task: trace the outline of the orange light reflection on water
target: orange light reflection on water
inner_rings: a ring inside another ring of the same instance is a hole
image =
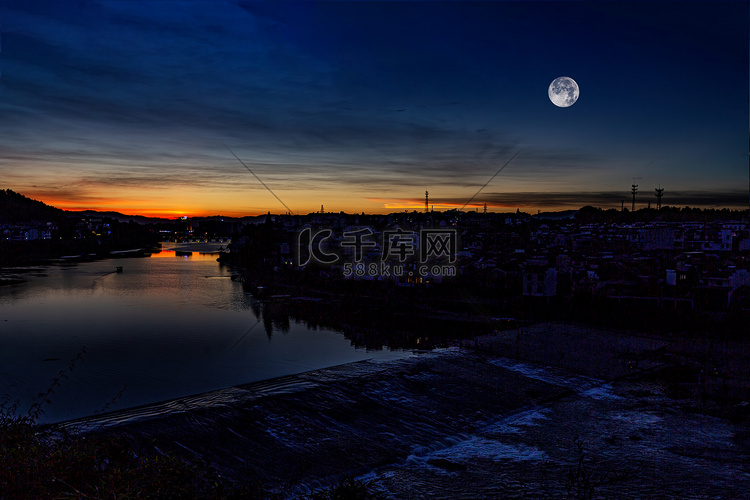
[[[206,260],[215,261],[219,257],[219,253],[203,253],[196,251],[192,251],[192,255],[177,255],[178,251],[172,250],[163,250],[160,252],[151,254],[151,258],[178,258],[196,260]]]
[[[163,250],[160,252],[151,254],[151,258],[172,258],[176,256],[175,251]]]

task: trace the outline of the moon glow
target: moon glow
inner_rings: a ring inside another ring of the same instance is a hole
[[[553,104],[559,107],[571,107],[577,100],[580,93],[578,85],[571,77],[562,76],[555,79],[550,85],[548,91],[549,98]]]

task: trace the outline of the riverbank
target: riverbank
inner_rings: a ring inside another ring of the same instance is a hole
[[[29,277],[47,277],[46,268],[52,265],[73,265],[78,263],[98,261],[107,259],[140,258],[148,256],[161,250],[161,244],[153,244],[145,247],[122,249],[116,249],[88,248],[88,250],[97,250],[87,254],[87,247],[73,247],[77,253],[71,253],[72,248],[68,247],[47,248],[42,251],[29,251],[25,253],[19,250],[5,253],[1,249],[2,259],[0,263],[0,286],[18,285],[27,282]]]
[[[679,360],[662,357],[676,349],[668,340],[618,334],[572,326],[544,324],[479,338],[471,347],[455,347],[388,362],[364,361],[248,385],[66,424],[123,436],[215,467],[231,480],[261,482],[266,491],[288,497],[305,494],[353,475],[369,482],[369,489],[395,499],[425,495],[446,498],[507,497],[560,498],[574,490],[592,494],[580,498],[738,498],[750,489],[750,434],[744,405],[673,390],[681,385]]]

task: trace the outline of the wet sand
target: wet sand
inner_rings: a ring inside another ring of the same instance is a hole
[[[596,498],[743,498],[750,486],[750,434],[743,411],[710,417],[710,402],[674,391],[675,380],[670,376],[670,341],[557,325],[539,325],[480,338],[469,347],[456,347],[389,362],[365,361],[234,388],[76,422],[136,438],[156,448],[211,462],[228,478],[257,480],[274,492],[290,497],[315,491],[350,475],[369,481],[369,488],[392,498],[436,497],[441,498],[563,498],[576,488],[589,488]]]

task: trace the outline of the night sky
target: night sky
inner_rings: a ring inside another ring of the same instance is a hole
[[[639,184],[638,207],[655,204],[654,187],[664,186],[664,205],[740,208],[748,207],[749,12],[747,2],[422,2],[70,1],[3,0],[0,9],[2,44],[0,62],[0,186],[69,210],[90,209],[159,216],[282,213],[287,209],[231,154],[230,149],[294,212],[331,211],[382,213],[423,208],[426,189],[436,210],[462,207],[516,152],[521,151],[473,200],[468,209],[488,205],[489,211],[525,211],[574,209],[586,205],[620,209],[622,199],[629,205],[631,183]],[[580,85],[580,99],[570,108],[557,108],[547,97],[548,86],[557,76],[570,76]]]

